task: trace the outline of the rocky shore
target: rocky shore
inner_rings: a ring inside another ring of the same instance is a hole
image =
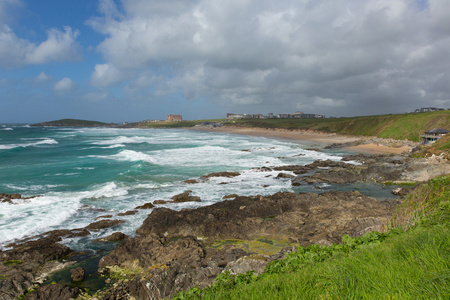
[[[91,299],[163,299],[195,286],[205,287],[211,284],[219,273],[227,270],[235,274],[253,270],[258,273],[262,272],[269,262],[283,258],[285,254],[299,247],[314,244],[328,245],[341,242],[342,235],[360,236],[369,231],[383,230],[401,199],[378,199],[366,196],[357,191],[305,193],[280,192],[269,196],[258,195],[247,197],[236,195],[225,195],[222,202],[200,208],[177,211],[159,205],[173,202],[202,201],[187,188],[184,193],[141,206],[135,209],[153,209],[137,231],[138,236],[131,238],[119,232],[97,242],[118,245],[99,260],[97,273],[87,274],[75,264],[74,256],[80,255],[61,243],[62,238],[85,236],[92,232],[115,226],[125,221],[105,218],[79,229],[53,231],[10,244],[7,250],[0,251],[0,300],[15,299],[21,295],[26,295],[23,299]],[[409,154],[359,155],[346,156],[342,161],[318,161],[305,166],[292,165],[272,168],[268,167],[257,169],[260,173],[278,171],[277,180],[288,180],[294,185],[311,185],[319,187],[321,183],[345,184],[358,182],[397,183],[421,182],[433,177],[450,173],[450,166],[445,157],[413,158]],[[63,269],[71,269],[73,284],[41,284],[50,273]],[[96,276],[107,282],[106,287],[89,295],[82,289],[85,276]],[[186,181],[186,186],[209,180],[213,177],[232,177],[240,174],[233,172],[211,174]],[[27,201],[19,195],[1,194],[1,199],[13,205],[15,201]],[[397,194],[404,195],[412,191],[413,187],[395,190]]]

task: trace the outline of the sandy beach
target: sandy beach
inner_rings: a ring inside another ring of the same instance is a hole
[[[390,146],[379,143],[371,142],[371,137],[363,137],[340,135],[333,133],[325,133],[310,131],[296,130],[274,129],[248,128],[225,126],[221,127],[201,126],[195,126],[187,129],[211,132],[216,132],[264,137],[269,138],[286,140],[307,142],[322,149],[326,145],[337,143],[348,143],[357,141],[363,139],[368,141],[368,143],[355,146],[344,147],[343,149],[357,153],[376,154],[398,154],[411,151],[411,147],[407,146],[395,147]]]

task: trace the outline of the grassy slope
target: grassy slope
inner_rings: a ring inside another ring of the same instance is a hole
[[[245,120],[238,120],[229,122],[230,125],[251,127],[297,129],[304,129],[353,135],[374,136],[382,138],[407,139],[414,141],[419,141],[419,134],[423,134],[424,131],[439,127],[445,128],[450,130],[450,111],[435,112],[415,114],[381,115],[346,118],[324,119],[269,119],[255,120],[251,119]]]
[[[260,277],[250,274],[234,276],[225,273],[220,275],[213,286],[204,290],[196,289],[180,294],[178,299],[388,299],[450,299],[450,175],[433,179],[418,188],[415,193],[409,196],[399,208],[389,231],[385,233],[369,233],[362,237],[354,239],[347,236],[343,237],[344,244],[322,247],[313,245],[290,254],[282,261],[272,263]]]

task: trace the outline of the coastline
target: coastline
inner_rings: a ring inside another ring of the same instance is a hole
[[[342,145],[341,149],[356,153],[375,154],[400,154],[404,152],[411,152],[412,147],[407,145],[399,146],[389,146],[390,142],[386,143],[377,139],[378,143],[373,141],[375,140],[368,137],[362,137],[341,135],[334,133],[325,133],[306,130],[271,129],[255,128],[250,128],[227,126],[218,127],[204,126],[197,126],[185,129],[209,132],[215,132],[233,134],[255,136],[293,141],[310,143],[321,148],[333,144],[349,144],[361,141],[363,142],[358,145]]]

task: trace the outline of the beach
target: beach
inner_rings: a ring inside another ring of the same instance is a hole
[[[352,144],[350,143],[363,140],[364,142],[359,145],[343,145],[342,149],[345,149],[352,152],[370,154],[398,154],[411,151],[412,147],[407,145],[399,146],[391,146],[392,143],[381,139],[376,139],[369,137],[364,137],[341,135],[333,133],[327,133],[305,130],[272,129],[256,128],[249,128],[229,126],[216,127],[208,126],[197,126],[187,129],[211,132],[215,132],[263,137],[283,140],[298,141],[310,143],[315,146],[322,147],[333,144]]]

